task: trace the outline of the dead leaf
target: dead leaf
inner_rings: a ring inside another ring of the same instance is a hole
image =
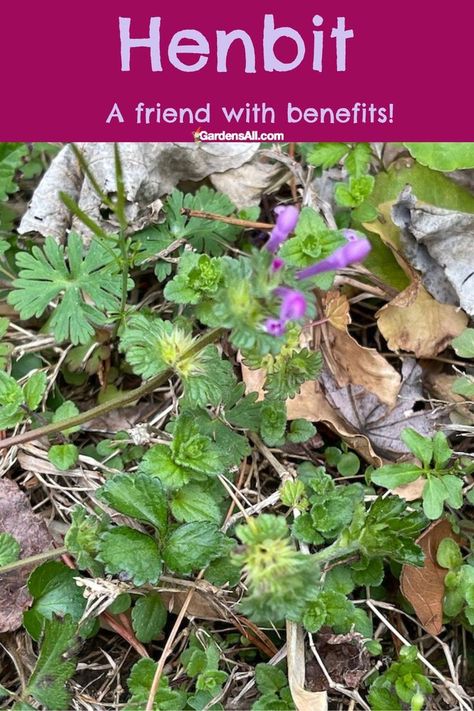
[[[459,304],[470,316],[474,315],[474,215],[436,207],[417,202],[409,185],[401,194],[392,211],[393,220],[401,229],[401,243],[405,256],[412,266],[422,273],[424,286],[437,300],[445,304]]]
[[[396,487],[392,490],[391,490],[393,494],[397,495],[407,501],[413,501],[421,498],[423,493],[424,488],[427,480],[423,477],[418,477],[415,481]]]
[[[361,386],[378,397],[380,401],[390,406],[395,404],[400,389],[401,379],[399,374],[375,349],[362,347],[346,330],[340,330],[328,324],[324,329],[325,337],[321,346],[325,360],[339,387],[351,384]]]
[[[305,689],[306,668],[305,651],[305,634],[302,627],[293,622],[287,621],[286,625],[287,635],[287,656],[288,678],[292,698],[297,711],[327,711],[328,705],[326,691],[313,692]]]
[[[323,295],[323,301],[324,313],[330,324],[335,328],[339,330],[345,331],[347,325],[351,323],[350,310],[350,305],[346,296],[337,290],[331,290]]]
[[[357,689],[361,681],[370,668],[370,656],[364,645],[364,638],[362,634],[355,632],[337,635],[333,634],[329,631],[321,631],[315,637],[316,648],[333,683],[341,684],[351,689]],[[307,663],[307,686],[314,691],[329,690],[328,681],[316,659],[312,657]]]
[[[427,292],[425,288],[417,283],[412,283],[409,287],[378,311],[376,315],[378,328],[386,340],[390,350],[414,353],[418,357],[431,357],[435,356],[447,347],[453,338],[460,334],[467,325],[468,319],[464,312],[451,305],[439,303]]]
[[[430,525],[417,540],[425,555],[425,561],[422,568],[409,565],[404,565],[402,569],[401,582],[401,590],[403,595],[412,605],[421,624],[428,633],[438,635],[442,628],[443,612],[444,580],[448,571],[437,564],[436,555],[439,544],[445,538],[451,538],[456,541],[460,541],[459,537],[453,533],[450,523],[445,519],[441,519]]]
[[[52,546],[52,540],[45,524],[32,510],[28,499],[15,482],[5,478],[0,478],[0,533],[10,533],[21,545],[20,556],[24,558],[40,553]],[[18,629],[22,623],[23,612],[32,602],[26,586],[26,581],[34,566],[29,565],[13,570],[0,576],[0,632],[12,631]]]
[[[127,218],[138,228],[142,228],[156,220],[155,201],[160,197],[170,192],[182,180],[199,181],[206,177],[237,169],[252,159],[258,151],[258,143],[120,143],[120,149],[125,186]],[[65,146],[55,158],[35,192],[18,230],[21,235],[33,231],[46,236],[50,235],[60,242],[64,240],[67,231],[71,226],[71,215],[59,197],[59,191],[67,192],[78,203],[80,208],[108,232],[116,232],[117,226],[104,217],[101,201],[88,179],[84,177],[71,146]],[[113,143],[84,143],[78,145],[98,183],[106,194],[114,196],[116,189]],[[241,180],[240,192],[232,195],[237,207],[248,206],[256,191],[261,195],[263,182],[267,188],[263,174],[271,181],[275,171],[259,172],[253,163],[253,174],[246,173],[245,182]],[[72,228],[87,239],[91,237],[90,231],[75,217],[72,221]],[[229,181],[221,180],[221,189],[225,191]],[[252,177],[257,180],[258,186],[252,186]]]
[[[415,360],[406,358],[402,366],[402,383],[395,407],[390,409],[380,401],[377,397],[360,386],[350,385],[340,388],[327,370],[322,372],[320,379],[328,402],[343,418],[353,431],[366,436],[377,454],[392,461],[407,453],[408,449],[400,439],[400,433],[406,427],[411,427],[425,436],[432,436],[434,432],[434,417],[429,407],[423,402],[422,379],[422,370]]]

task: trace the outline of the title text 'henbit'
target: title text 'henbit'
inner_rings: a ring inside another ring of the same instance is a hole
[[[268,72],[290,72],[309,60],[313,71],[322,72],[325,64],[334,66],[338,72],[346,71],[347,40],[354,38],[354,30],[346,28],[346,18],[341,16],[330,30],[323,29],[324,18],[316,14],[312,19],[312,25],[316,28],[310,32],[306,31],[311,47],[307,48],[307,41],[300,31],[288,26],[276,26],[274,14],[265,14],[263,20],[263,32],[257,46],[248,32],[241,29],[215,31],[215,43],[211,45],[210,39],[201,31],[194,29],[185,29],[174,33],[166,49],[162,48],[161,25],[162,17],[149,17],[149,33],[147,37],[132,36],[132,19],[128,17],[119,17],[121,71],[130,72],[132,49],[147,48],[149,52],[151,71],[160,73],[170,66],[182,72],[199,72],[211,61],[215,63],[216,72],[228,72],[229,52],[232,57],[232,69],[240,65],[246,74],[257,73],[257,58],[256,46],[260,47],[263,41],[263,71]],[[284,59],[277,57],[277,47],[284,38],[286,51]]]

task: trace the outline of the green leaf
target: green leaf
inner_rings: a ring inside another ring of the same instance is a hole
[[[186,575],[203,568],[212,560],[218,557],[220,553],[224,536],[213,523],[202,522],[194,522],[181,525],[171,533],[164,547],[163,556],[167,568],[180,575]]]
[[[385,465],[371,473],[371,481],[376,484],[384,487],[388,489],[393,489],[397,487],[414,481],[423,475],[423,470],[415,464],[408,462],[399,462],[401,463]]]
[[[199,252],[205,252],[213,256],[222,254],[229,243],[233,241],[241,230],[237,227],[212,219],[190,218],[181,212],[182,209],[195,210],[228,216],[235,211],[235,207],[226,195],[217,192],[206,186],[202,186],[195,194],[189,193],[184,194],[178,190],[174,190],[168,198],[163,207],[167,221],[156,229],[156,240],[165,236],[169,242],[184,238]],[[149,250],[153,240],[148,245]]]
[[[348,184],[342,183],[337,183],[334,194],[336,202],[343,207],[355,208],[361,205],[370,195],[374,186],[374,177],[370,175],[362,175],[358,177],[351,177]]]
[[[303,207],[295,231],[295,236],[285,242],[280,249],[279,253],[291,266],[300,267],[306,267],[330,255],[336,249],[347,242],[341,232],[329,229],[320,215],[310,207]]]
[[[303,625],[306,630],[311,633],[317,632],[326,622],[327,616],[326,608],[322,599],[319,598],[309,602],[306,607],[303,617]]]
[[[329,143],[321,142],[314,145],[307,156],[307,162],[310,164],[323,169],[327,169],[331,168],[339,163],[349,151],[349,146],[345,143]]]
[[[348,565],[338,565],[335,567],[330,569],[327,573],[324,582],[324,591],[332,591],[348,595],[354,590],[355,586],[351,569]]]
[[[57,423],[70,418],[74,417],[80,413],[77,407],[73,402],[66,400],[58,407],[53,415],[52,422]],[[63,433],[61,434],[68,435],[77,431],[80,430],[80,426],[74,426],[60,431]]]
[[[213,297],[221,285],[223,277],[223,271],[220,258],[212,258],[207,255],[188,251],[184,251],[180,257],[177,275],[166,286],[164,292],[165,298],[178,304],[198,304],[202,299]]]
[[[23,393],[25,402],[28,408],[33,411],[37,408],[41,401],[45,390],[46,389],[47,379],[46,373],[42,371],[37,371],[31,375],[23,388]]]
[[[291,422],[289,431],[287,435],[288,442],[297,443],[305,442],[314,437],[317,431],[315,426],[310,422],[304,419],[296,419]]]
[[[267,376],[265,383],[265,389],[272,398],[285,400],[294,397],[300,390],[301,385],[305,382],[317,379],[322,369],[322,357],[320,353],[304,348],[299,351],[294,351],[288,355],[281,355],[277,358],[272,370]]]
[[[54,445],[49,448],[48,453],[48,459],[55,467],[61,471],[66,471],[72,469],[78,461],[79,451],[77,447],[73,444],[62,444],[60,445]]]
[[[412,156],[423,165],[436,170],[443,171],[452,171],[460,169],[474,168],[474,143],[464,142],[436,142],[434,143],[426,142],[420,143],[404,143]]]
[[[285,402],[280,400],[276,401],[265,399],[262,405],[262,414],[260,428],[261,435],[267,445],[272,446],[276,446],[282,443],[286,427],[286,419],[287,419]]]
[[[198,521],[207,521],[218,525],[221,523],[223,515],[220,510],[219,506],[211,494],[204,490],[203,487],[196,484],[189,484],[174,494],[170,502],[171,511],[175,519],[180,522],[184,522],[188,523]]]
[[[360,205],[352,210],[352,221],[362,224],[372,222],[377,219],[378,213],[376,209],[367,201],[365,201]]]
[[[218,670],[207,670],[199,675],[196,681],[196,689],[200,691],[207,691],[215,696],[219,690],[223,683],[224,684],[228,677],[226,672]]]
[[[148,658],[141,658],[132,668],[131,673],[127,681],[127,685],[131,694],[131,698],[126,707],[127,711],[143,711],[146,705],[155,673],[156,671],[157,663]],[[153,711],[174,711],[185,708],[186,704],[186,693],[180,690],[173,690],[169,688],[169,680],[162,674],[156,696],[154,700]]]
[[[462,564],[462,554],[459,545],[451,538],[445,538],[439,543],[436,555],[437,564],[444,568],[451,569],[459,568]]]
[[[277,667],[269,664],[259,663],[255,667],[255,682],[258,689],[262,694],[271,693],[277,693],[288,685],[288,681],[284,672]]]
[[[433,457],[436,468],[442,468],[449,461],[453,454],[453,451],[450,447],[446,435],[439,430],[434,436],[432,441],[433,445]]]
[[[158,638],[166,623],[167,619],[167,610],[159,594],[157,593],[150,593],[138,599],[132,610],[132,618],[133,628],[137,637],[141,642],[146,643]]]
[[[191,414],[183,413],[175,420],[173,431],[173,439],[171,445],[171,449],[174,461],[180,466],[188,468],[192,471],[210,476],[222,473],[223,469],[219,448],[214,443],[208,436],[202,435]]]
[[[346,158],[344,163],[346,168],[350,175],[356,178],[362,176],[367,172],[372,155],[370,143],[359,142],[354,144],[349,154]]]
[[[311,544],[318,545],[324,542],[324,539],[318,531],[317,531],[310,514],[303,514],[295,519],[291,529],[292,535],[299,540]]]
[[[235,539],[225,538],[222,542],[222,549],[220,555],[209,563],[206,569],[205,578],[212,584],[218,586],[228,585],[232,588],[240,581],[240,569],[231,558],[230,554],[235,547],[236,543]]]
[[[424,467],[428,468],[431,462],[433,455],[433,443],[431,439],[423,436],[413,429],[411,428],[405,428],[401,434],[401,439],[412,453],[423,463]]]
[[[15,379],[4,372],[0,370],[0,429],[5,429],[13,427],[24,419],[24,413],[21,408],[24,403],[24,396],[22,388],[18,384]]]
[[[258,430],[260,424],[261,412],[261,403],[257,402],[258,398],[258,393],[254,392],[250,392],[229,409],[226,408],[226,420],[235,427],[245,429]]]
[[[442,477],[442,482],[446,490],[447,494],[445,498],[446,502],[453,508],[458,509],[463,505],[463,495],[462,491],[463,485],[462,479],[454,475],[446,475]]]
[[[34,600],[32,607],[24,613],[24,625],[28,632],[35,640],[39,639],[44,620],[52,621],[54,615],[63,616],[68,615],[76,622],[80,619],[85,609],[86,601],[83,595],[83,591],[76,583],[74,579],[78,575],[76,571],[57,561],[50,561],[44,563],[34,570],[28,581],[28,589]]]
[[[12,344],[8,343],[0,343],[0,370],[5,369],[9,360],[10,355],[13,349]],[[9,319],[5,317],[0,317],[0,340],[4,337],[7,332],[9,325]],[[8,243],[4,243],[0,242],[0,255],[2,252],[2,248],[6,245],[8,249]],[[0,219],[0,225],[1,223],[1,217]]]
[[[22,319],[26,320],[34,316],[39,317],[44,313],[51,301],[59,297],[59,302],[49,321],[49,325],[57,341],[69,341],[74,344],[85,343],[94,335],[95,328],[108,324],[107,314],[119,310],[121,287],[121,278],[119,272],[119,262],[112,250],[101,245],[98,239],[93,240],[85,255],[81,236],[70,232],[66,249],[56,243],[52,237],[47,237],[43,249],[33,246],[31,254],[23,251],[17,252],[16,259],[20,277],[13,282],[14,290],[8,295],[8,302],[18,310]]]
[[[100,539],[98,560],[104,563],[108,573],[119,574],[126,579],[130,580],[138,586],[148,583],[154,584],[158,581],[162,571],[162,561],[156,541],[148,535],[126,526],[119,526],[102,534]]]
[[[474,328],[466,328],[460,335],[453,339],[451,344],[455,351],[458,356],[465,358],[474,358]]]
[[[154,526],[161,536],[166,533],[168,513],[166,495],[160,480],[145,474],[132,475],[128,474],[117,474],[108,480],[97,492],[98,497],[107,503],[118,512]]]
[[[16,539],[10,534],[6,532],[0,533],[0,567],[16,561],[19,557],[20,551],[20,545]]]
[[[44,708],[54,711],[60,711],[69,709],[71,694],[66,690],[65,685],[72,676],[76,666],[76,661],[65,657],[74,646],[77,624],[67,615],[63,620],[52,619],[45,622],[44,633],[41,643],[39,656],[25,692],[25,696],[33,696]]]
[[[0,144],[0,201],[4,201],[8,199],[8,195],[17,192],[19,188],[15,180],[15,174],[23,165],[23,158],[27,157],[28,151],[25,143],[11,143],[5,142]]]
[[[370,201],[376,208],[382,203],[397,200],[400,193],[408,183],[419,200],[443,208],[464,212],[474,213],[474,197],[469,190],[459,185],[443,174],[416,163],[408,167],[401,167],[398,161],[385,172],[381,171],[377,174],[374,191],[370,197]]]
[[[348,452],[341,455],[337,463],[337,469],[339,473],[343,476],[353,476],[357,474],[360,468],[360,462],[359,458],[354,452]]]
[[[443,511],[443,505],[448,493],[443,480],[434,476],[429,476],[425,485],[423,492],[423,508],[424,512],[429,519],[434,520],[440,518]]]
[[[474,400],[474,379],[470,376],[455,378],[452,388],[453,393],[458,394],[465,398],[469,400]]]
[[[78,505],[72,510],[71,519],[71,523],[65,537],[65,544],[69,553],[75,557],[77,565],[79,569],[90,569],[93,575],[99,576],[103,573],[103,569],[101,565],[94,560],[99,548],[100,534],[107,530],[109,526],[105,517],[99,518],[88,514],[84,508]]]
[[[135,373],[147,379],[165,371],[168,367],[174,367],[183,353],[193,345],[193,339],[178,328],[174,328],[170,321],[164,321],[156,317],[152,318],[141,314],[136,314],[129,318],[120,338],[120,350],[125,352],[126,358]]]
[[[194,356],[188,372],[182,372],[181,376],[183,381],[186,401],[190,408],[204,407],[210,405],[218,405],[221,401],[223,392],[233,387],[236,381],[231,362],[223,359],[215,346],[209,345]]]

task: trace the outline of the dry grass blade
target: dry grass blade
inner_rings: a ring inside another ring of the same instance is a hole
[[[327,711],[328,707],[327,692],[310,692],[305,689],[305,655],[304,632],[302,627],[293,622],[288,621],[286,626],[287,634],[287,652],[288,674],[289,685],[294,703],[298,711]]]

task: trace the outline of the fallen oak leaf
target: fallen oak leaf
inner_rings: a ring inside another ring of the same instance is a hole
[[[422,387],[422,370],[414,359],[406,358],[402,366],[402,382],[396,405],[392,408],[387,407],[380,399],[360,386],[350,385],[340,388],[327,370],[323,370],[320,379],[328,402],[354,431],[366,436],[377,454],[392,461],[398,459],[409,451],[400,438],[401,431],[407,427],[411,427],[424,436],[434,435],[434,416],[424,402]]]
[[[424,567],[417,567],[409,565],[403,565],[401,577],[401,591],[404,596],[412,605],[421,624],[428,633],[436,635],[442,630],[443,616],[444,580],[448,570],[438,565],[436,559],[437,550],[441,541],[446,538],[450,538],[459,543],[460,539],[452,530],[451,525],[446,519],[440,519],[429,526],[416,541],[422,549],[425,555]]]
[[[389,406],[395,405],[401,384],[401,376],[376,349],[363,347],[345,330],[337,329],[327,324],[324,328],[324,337],[321,347],[325,360],[339,387],[350,385],[349,384],[362,386],[368,391],[377,396],[379,400]]]

